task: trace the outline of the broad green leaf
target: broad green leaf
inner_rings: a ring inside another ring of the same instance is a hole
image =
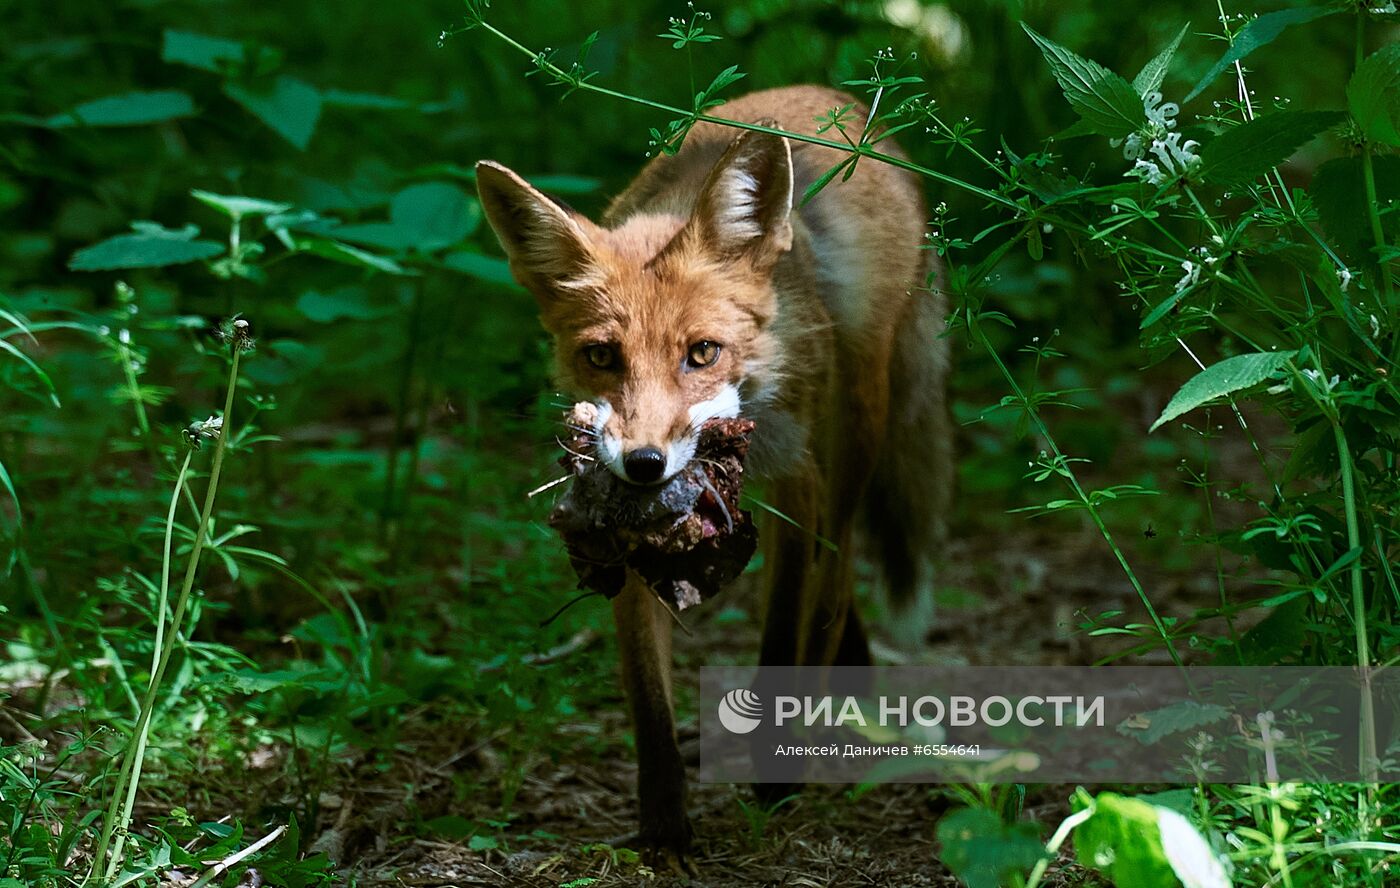
[[[297,309],[312,322],[328,323],[343,319],[366,320],[387,314],[389,309],[371,304],[368,291],[364,287],[348,286],[329,292],[309,289],[297,299]]]
[[[217,73],[231,66],[242,62],[244,57],[244,45],[240,42],[196,33],[168,29],[163,32],[161,59],[167,63],[182,64],[208,71]]]
[[[207,240],[196,240],[199,229],[191,224],[181,229],[168,229],[150,222],[136,222],[132,224],[135,233],[119,235],[78,251],[69,259],[68,268],[75,271],[100,271],[116,269],[160,267],[197,261],[214,257],[224,252],[224,244]]]
[[[192,99],[184,92],[173,90],[147,92],[132,92],[103,98],[84,103],[67,112],[53,116],[46,121],[47,126],[57,128],[86,126],[93,127],[112,127],[145,125],[192,115],[195,110]]]
[[[195,189],[191,191],[192,196],[232,218],[239,218],[251,215],[273,215],[283,213],[291,209],[292,205],[287,203],[279,203],[260,199],[234,195],[223,195]]]
[[[225,93],[297,148],[305,150],[315,130],[322,104],[321,94],[313,86],[293,77],[283,75],[277,77],[270,86],[258,88],[231,82],[224,85]]]
[[[1189,22],[1177,34],[1175,38],[1156,56],[1148,62],[1133,80],[1132,85],[1135,91],[1141,96],[1156,90],[1161,86],[1170,63],[1181,43],[1189,28]]]
[[[1359,264],[1370,265],[1376,263],[1375,245],[1369,219],[1369,208],[1364,184],[1363,163],[1361,157],[1344,157],[1331,160],[1318,168],[1308,189],[1323,226],[1333,244],[1349,260]],[[1400,157],[1393,155],[1373,157],[1373,170],[1378,202],[1382,207],[1400,198]],[[1388,242],[1393,243],[1400,232],[1400,213],[1383,213],[1381,219]]]
[[[1400,146],[1400,43],[1391,43],[1365,59],[1357,68],[1347,86],[1347,96],[1351,114],[1367,138],[1394,146]]]
[[[440,182],[426,182],[412,185],[398,192],[390,203],[390,223],[411,235],[414,246],[424,251],[431,251],[458,243],[472,233],[480,223],[481,213],[479,205],[457,186]]]
[[[1259,117],[1225,131],[1211,141],[1202,149],[1199,175],[1206,181],[1227,185],[1250,181],[1265,174],[1292,155],[1296,150],[1322,132],[1340,122],[1344,116],[1339,112],[1315,111],[1281,111]]]
[[[1133,132],[1146,123],[1142,99],[1127,80],[1094,61],[1083,58],[1051,41],[1022,23],[1023,28],[1041,50],[1071,107],[1100,134],[1111,137],[1123,137]]]
[[[379,256],[334,240],[316,237],[295,237],[294,242],[296,249],[346,264],[355,265],[395,275],[408,275],[415,274],[387,257]]]
[[[444,258],[444,265],[450,269],[484,281],[510,287],[518,286],[510,271],[508,263],[503,259],[467,251],[457,251],[449,254]]]
[[[1307,620],[1308,602],[1299,597],[1276,605],[1267,617],[1246,632],[1240,640],[1238,663],[1228,665],[1269,666],[1277,664],[1284,657],[1297,651],[1303,643]],[[1229,652],[1226,659],[1233,659],[1233,652]]]
[[[1219,859],[1187,819],[1175,811],[1112,793],[1102,793],[1094,800],[1094,814],[1076,829],[1074,840],[1077,855],[1081,863],[1099,870],[1116,885],[1167,888],[1182,886],[1189,888],[1229,888],[1230,882]]]
[[[335,238],[353,243],[396,252],[406,251],[416,245],[412,233],[387,222],[371,222],[334,227],[330,232]]]
[[[449,183],[431,182],[412,185],[398,192],[391,200],[389,221],[343,226],[334,229],[333,234],[338,239],[398,252],[414,249],[426,252],[432,252],[461,242],[477,228],[482,217],[479,204],[458,187]]]
[[[1216,704],[1203,704],[1193,700],[1185,700],[1162,708],[1139,714],[1139,718],[1146,721],[1146,727],[1139,729],[1120,724],[1117,729],[1119,733],[1135,738],[1144,744],[1153,744],[1167,736],[1187,731],[1228,718],[1232,711]]]
[[[1338,12],[1340,8],[1314,7],[1299,7],[1264,14],[1248,24],[1237,34],[1228,50],[1196,85],[1183,101],[1188,102],[1197,96],[1227,68],[1256,50],[1270,43],[1290,26],[1309,22]]]
[[[1213,400],[1256,385],[1268,379],[1297,354],[1293,351],[1249,353],[1228,358],[1202,370],[1183,385],[1169,402],[1160,417],[1152,425],[1148,431],[1154,431],[1165,423]]]
[[[1046,854],[1033,825],[1028,823],[1005,824],[995,812],[985,808],[963,808],[947,814],[937,825],[937,836],[942,848],[940,860],[970,888],[995,888],[1007,884],[1011,874],[1024,874]]]

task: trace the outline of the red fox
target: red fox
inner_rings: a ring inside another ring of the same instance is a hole
[[[703,122],[692,129],[678,154],[652,159],[596,224],[546,196],[504,166],[484,160],[476,168],[482,208],[504,247],[513,275],[537,298],[543,325],[553,338],[560,390],[597,405],[597,451],[612,471],[631,484],[662,484],[692,460],[699,427],[710,418],[743,416],[755,422],[748,469],[764,481],[767,500],[793,523],[774,521],[762,531],[767,593],[760,656],[761,665],[867,665],[868,643],[852,601],[857,543],[880,566],[894,601],[928,600],[952,484],[951,437],[945,399],[948,353],[943,333],[945,297],[926,288],[937,261],[923,245],[925,210],[917,180],[906,171],[867,159],[799,207],[793,198],[846,156],[841,150]],[[634,575],[612,603],[639,761],[640,844],[654,863],[689,872],[692,833],[686,810],[684,767],[676,739],[671,689],[671,613]],[[833,89],[803,86],[756,92],[727,103],[717,114],[793,133],[816,133],[818,118],[855,100]],[[867,112],[856,103],[849,118],[864,121]]]

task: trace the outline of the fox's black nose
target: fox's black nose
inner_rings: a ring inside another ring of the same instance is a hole
[[[624,456],[623,465],[628,479],[636,483],[650,483],[658,481],[663,474],[666,464],[666,456],[657,448],[648,446],[632,450]]]

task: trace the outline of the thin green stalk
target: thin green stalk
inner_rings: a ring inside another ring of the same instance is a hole
[[[403,438],[406,430],[412,389],[416,368],[424,299],[422,282],[414,284],[404,357],[402,361],[394,418],[393,429],[386,464],[386,474],[381,511],[380,533],[384,543],[392,549],[396,546],[397,526],[396,517],[401,511],[398,507],[398,480]]]
[[[185,488],[185,481],[194,450],[188,448],[177,477],[166,520],[162,565],[162,570],[158,604],[155,641],[152,664],[152,675],[159,664],[159,651],[163,648],[165,621],[167,607],[175,514],[177,510],[181,491]]]
[[[1361,732],[1358,754],[1361,771],[1367,783],[1375,785],[1377,766],[1374,705],[1371,694],[1371,660],[1369,646],[1362,559],[1358,557],[1349,568],[1352,596],[1352,617],[1355,634],[1357,667],[1361,684]],[[1352,459],[1346,436],[1339,419],[1332,417],[1334,435],[1339,457],[1349,551],[1362,547]],[[1368,806],[1363,798],[1361,805],[1362,821],[1365,825]]]
[[[132,403],[139,431],[144,445],[153,465],[159,465],[162,461],[154,437],[136,375],[134,355],[130,346],[128,329],[123,329],[117,338],[118,358],[122,366],[127,397]],[[192,491],[185,488],[185,493],[192,516],[198,516],[198,508]],[[182,488],[177,485],[177,491]],[[128,334],[124,338],[121,334]]]
[[[1054,457],[1072,491],[1081,503],[1112,552],[1146,610],[1173,662],[1190,684],[1190,680],[1170,634],[1109,528],[1085,492],[1038,412],[1033,406],[979,324],[974,323],[969,326],[980,344],[992,359]]]
[[[578,81],[561,68],[545,60],[537,53],[483,19],[477,19],[474,24],[533,60],[562,83],[568,83],[571,87],[650,108],[697,122],[706,122],[728,127],[782,136],[792,140],[834,148],[849,153],[853,150],[845,143],[797,132],[789,132],[765,125],[727,119],[697,112],[621,92],[586,81]],[[902,158],[862,148],[858,153],[889,164],[970,192],[998,204],[1017,211],[1022,209],[1016,202],[1004,196]]]
[[[134,794],[139,784],[150,724],[163,677],[170,660],[189,601],[216,499],[226,445],[231,429],[230,422],[241,356],[240,343],[235,340],[226,393],[221,434],[217,439],[204,503],[182,586],[171,620],[171,630],[160,649],[133,733],[132,742],[128,745],[103,825],[93,863],[85,884],[97,879],[99,884],[109,882],[120,869],[134,802]]]
[[[1363,146],[1361,158],[1367,210],[1374,245],[1378,251],[1384,251],[1388,245],[1381,222],[1374,168],[1372,147],[1368,141]],[[1400,306],[1396,305],[1390,274],[1385,260],[1378,257],[1378,273],[1386,307],[1393,322],[1400,314]]]

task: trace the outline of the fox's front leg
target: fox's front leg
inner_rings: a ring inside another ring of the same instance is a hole
[[[671,684],[671,651],[672,617],[667,608],[636,574],[630,570],[623,591],[612,600],[619,645],[623,682],[632,715],[638,760],[638,787],[640,826],[638,840],[649,863],[687,876],[696,873],[689,856],[691,829],[686,811],[686,779],[675,730]]]

